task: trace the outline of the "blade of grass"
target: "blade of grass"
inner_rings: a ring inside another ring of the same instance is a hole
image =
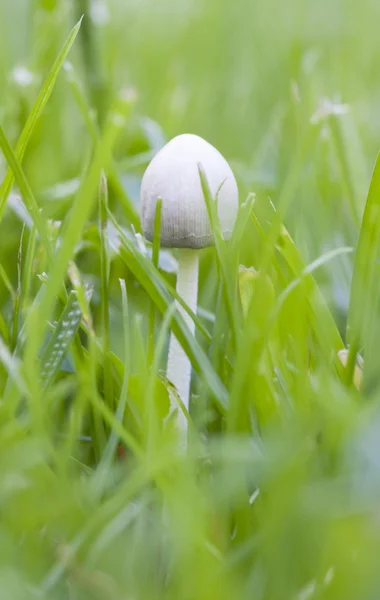
[[[35,126],[45,107],[49,99],[54,88],[57,77],[64,62],[73,44],[80,29],[82,18],[73,28],[63,46],[39,94],[27,121],[24,127],[23,131],[17,144],[15,153],[18,160],[21,164],[30,139],[33,133]],[[8,197],[13,185],[14,179],[14,171],[9,168],[3,181],[0,188],[0,223],[2,219]]]
[[[22,375],[20,367],[22,365],[16,357],[12,356],[8,348],[5,344],[1,337],[0,340],[0,361],[4,366],[10,378],[14,383],[20,394],[28,399],[30,396],[30,391]]]
[[[16,292],[2,264],[0,262],[0,280],[1,278],[5,287],[8,291],[13,300],[14,300],[16,293]]]
[[[14,300],[13,321],[12,334],[11,351],[14,352],[17,344],[20,320],[20,316],[21,294],[22,290],[21,285],[22,258],[23,239],[24,235],[25,227],[24,225],[22,232],[19,247],[18,253],[17,268],[17,285],[16,294]]]
[[[22,298],[22,308],[26,309],[28,305],[31,292],[31,285],[33,270],[33,262],[35,254],[36,240],[36,236],[37,232],[35,226],[33,226],[30,232],[29,237],[24,266],[22,280],[22,287],[23,291]]]
[[[26,206],[32,218],[50,260],[53,261],[53,252],[50,241],[47,228],[44,220],[39,210],[39,208],[32,191],[16,155],[13,151],[7,138],[1,126],[0,127],[0,147],[13,173],[15,179],[17,183]]]
[[[107,405],[113,409],[113,392],[112,365],[110,357],[110,349],[111,345],[110,340],[109,301],[109,276],[110,264],[108,256],[107,214],[108,210],[108,188],[106,176],[102,172],[99,191],[98,226],[100,241],[100,261],[101,267],[100,280],[101,310],[102,316],[103,350],[104,361],[103,365],[104,383],[104,398]]]
[[[100,397],[98,389],[97,368],[99,363],[104,365],[104,355],[102,355],[103,362],[99,362],[96,341],[95,335],[91,334],[88,339],[88,354],[85,359],[85,368],[83,374],[83,379],[87,393],[87,399],[92,412],[92,427],[91,432],[96,463],[100,462],[107,440],[107,426],[102,415],[93,403],[94,397],[99,398],[104,406],[106,406],[104,399]]]
[[[145,407],[145,421],[147,425],[145,431],[147,443],[147,452],[148,460],[157,450],[156,446],[157,432],[159,424],[155,401],[155,392],[156,378],[158,371],[161,358],[163,353],[170,328],[170,324],[176,309],[174,301],[168,308],[163,318],[158,337],[152,364],[149,373],[146,387],[144,407]]]
[[[319,257],[311,263],[303,267],[301,273],[298,270],[302,263],[300,256],[297,257],[298,251],[290,237],[286,244],[291,240],[292,248],[288,246],[283,255],[288,261],[289,266],[293,265],[294,274],[299,273],[282,291],[278,297],[274,308],[272,317],[273,319],[272,323],[274,327],[281,310],[289,295],[302,284],[304,290],[304,294],[308,307],[308,317],[314,332],[315,337],[326,358],[326,361],[333,364],[336,371],[342,380],[344,373],[339,355],[344,345],[338,329],[313,275],[315,271],[341,255],[353,252],[353,248],[347,247],[337,248],[327,252]],[[296,258],[296,263],[292,261]],[[295,269],[296,264],[299,266]]]
[[[342,369],[341,364],[336,355],[344,346],[342,339],[334,319],[313,276],[309,273],[305,279],[304,284],[308,286],[308,299],[313,319],[317,324],[315,333],[321,348],[329,354],[328,359],[333,361],[338,373],[342,374]],[[290,268],[296,278],[300,276],[305,271],[306,265],[299,251],[289,233],[282,224],[276,247],[279,253],[283,256]],[[253,214],[253,219],[259,231],[263,232],[260,225],[257,221],[257,218]],[[279,271],[282,269],[278,263],[276,266]]]
[[[69,295],[67,303],[65,307],[50,339],[41,357],[41,376],[44,381],[45,388],[52,382],[60,367],[72,341],[73,341],[78,330],[82,316],[76,293],[72,291]]]
[[[239,340],[230,393],[230,409],[227,416],[227,425],[229,433],[242,432],[250,432],[252,428],[252,412],[265,394],[261,376],[261,365],[262,357],[266,347],[268,327],[271,315],[274,295],[270,279],[260,272],[255,279],[255,287],[249,305],[246,317]]]
[[[10,336],[8,328],[4,318],[2,314],[0,312],[0,335],[4,340],[6,345],[8,345],[10,340],[9,341]]]
[[[92,335],[94,332],[93,323],[90,306],[90,302],[93,290],[92,287],[86,287],[83,282],[81,274],[77,266],[74,261],[70,261],[68,269],[68,276],[75,292],[76,292],[77,298],[82,314],[81,326],[87,335]],[[60,300],[63,304],[66,302],[66,298],[63,292],[60,295]]]
[[[161,226],[162,203],[162,199],[158,198],[156,205],[156,210],[154,226],[154,236],[153,243],[152,262],[153,266],[158,270],[160,246]],[[152,365],[154,354],[155,319],[155,306],[152,301],[149,308],[148,325],[147,359],[148,365]]]
[[[121,293],[122,297],[123,324],[124,328],[124,372],[122,386],[119,400],[116,412],[116,418],[122,424],[128,399],[128,391],[130,371],[130,336],[129,317],[128,300],[126,286],[124,280],[120,280]],[[94,485],[95,489],[94,492],[100,496],[103,493],[105,485],[105,479],[111,468],[114,460],[117,447],[119,440],[119,436],[113,428],[103,453],[96,475]]]
[[[87,87],[91,100],[92,105],[95,107],[98,121],[101,126],[104,122],[107,106],[107,83],[102,71],[99,53],[99,45],[96,34],[96,27],[91,16],[92,4],[91,0],[77,0],[77,12],[78,16],[81,14],[86,15],[83,25],[82,35],[80,41],[83,62],[85,66],[84,73],[87,80]]]
[[[347,339],[349,343],[349,352],[346,370],[346,378],[348,385],[352,384],[357,355],[362,344],[366,342],[373,322],[378,292],[378,269],[377,264],[380,247],[380,155],[379,153],[373,172],[368,194],[355,254],[354,268],[351,287],[347,326]],[[366,358],[364,371],[366,370],[367,358]]]
[[[128,447],[129,447],[136,457],[142,459],[143,455],[141,448],[132,435],[127,431],[123,425],[97,394],[91,394],[90,400],[94,409],[104,420],[109,427],[111,429],[115,431],[121,441]]]
[[[255,200],[255,194],[250,193],[245,201],[240,205],[234,229],[231,238],[230,244],[230,248],[238,248],[245,230],[249,222],[249,218],[253,209],[254,204]]]
[[[236,280],[233,276],[230,268],[229,268],[227,244],[223,237],[217,213],[217,194],[214,200],[209,185],[206,174],[201,164],[199,164],[198,168],[202,189],[206,204],[209,218],[214,236],[216,251],[225,291],[225,297],[229,316],[233,345],[236,349],[237,341],[237,333],[238,329],[237,316],[235,309],[236,293],[237,288],[236,284]]]
[[[292,280],[281,293],[278,298],[276,305],[276,313],[280,310],[286,299],[291,293],[294,290],[310,275],[323,266],[332,260],[344,254],[352,253],[354,249],[350,247],[341,247],[328,251],[313,261],[304,268],[299,276]]]

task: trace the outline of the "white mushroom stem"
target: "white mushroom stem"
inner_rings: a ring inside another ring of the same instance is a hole
[[[183,248],[178,251],[178,269],[176,290],[178,294],[193,312],[197,312],[198,280],[199,250]],[[187,355],[172,332],[170,339],[169,351],[167,369],[167,377],[175,387],[180,398],[187,410],[189,409],[190,386],[191,376],[191,363]],[[171,411],[177,408],[177,423],[180,430],[187,431],[187,420],[181,409],[172,401]],[[194,335],[195,325],[192,319],[182,306],[177,301],[177,308],[184,319],[190,330]]]

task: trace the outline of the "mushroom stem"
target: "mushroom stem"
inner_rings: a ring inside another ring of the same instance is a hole
[[[178,269],[176,290],[178,294],[193,312],[197,312],[198,280],[199,250],[183,248],[178,251]],[[175,387],[178,393],[180,398],[188,411],[189,403],[191,372],[191,362],[176,338],[172,333],[170,339],[167,369],[167,377]],[[195,326],[193,321],[186,311],[177,302],[177,308],[193,334],[195,330]],[[177,421],[179,429],[183,431],[187,431],[187,420],[183,412],[179,408],[178,413]],[[178,407],[172,401],[171,411]]]

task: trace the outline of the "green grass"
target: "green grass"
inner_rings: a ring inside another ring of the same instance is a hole
[[[134,599],[377,600],[380,594],[379,455],[379,308],[380,164],[378,158],[380,127],[377,76],[380,66],[377,44],[380,9],[376,2],[310,3],[303,1],[144,0],[140,2],[72,0],[23,0],[0,3],[0,450],[0,597],[14,600],[34,598],[50,600]],[[221,236],[206,178],[199,171],[217,245],[202,252],[195,338],[175,309],[175,254],[159,248],[159,217],[153,247],[140,238],[139,185],[146,165],[168,138],[183,132],[198,133],[220,149],[232,165],[239,184],[240,209],[233,237],[227,244]],[[167,418],[172,387],[165,375],[170,330],[178,337],[193,366],[188,451],[180,451],[177,434]]]

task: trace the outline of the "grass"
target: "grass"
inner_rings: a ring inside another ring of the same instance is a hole
[[[377,72],[380,60],[376,45],[379,8],[375,3],[332,5],[326,1],[314,6],[295,0],[281,6],[275,1],[154,2],[27,0],[0,6],[0,438],[0,597],[60,600],[145,599],[366,600],[379,598],[379,388],[378,362],[379,306],[378,270],[380,174]],[[220,236],[207,181],[200,170],[205,199],[215,233],[216,247],[202,251],[195,339],[175,309],[175,254],[158,247],[159,218],[153,248],[141,239],[138,201],[141,176],[150,159],[170,136],[187,131],[202,135],[222,151],[232,165],[239,184],[240,209],[233,237],[227,244]],[[173,330],[193,364],[188,452],[179,451],[177,434],[167,418],[172,387],[165,375],[169,331]]]

